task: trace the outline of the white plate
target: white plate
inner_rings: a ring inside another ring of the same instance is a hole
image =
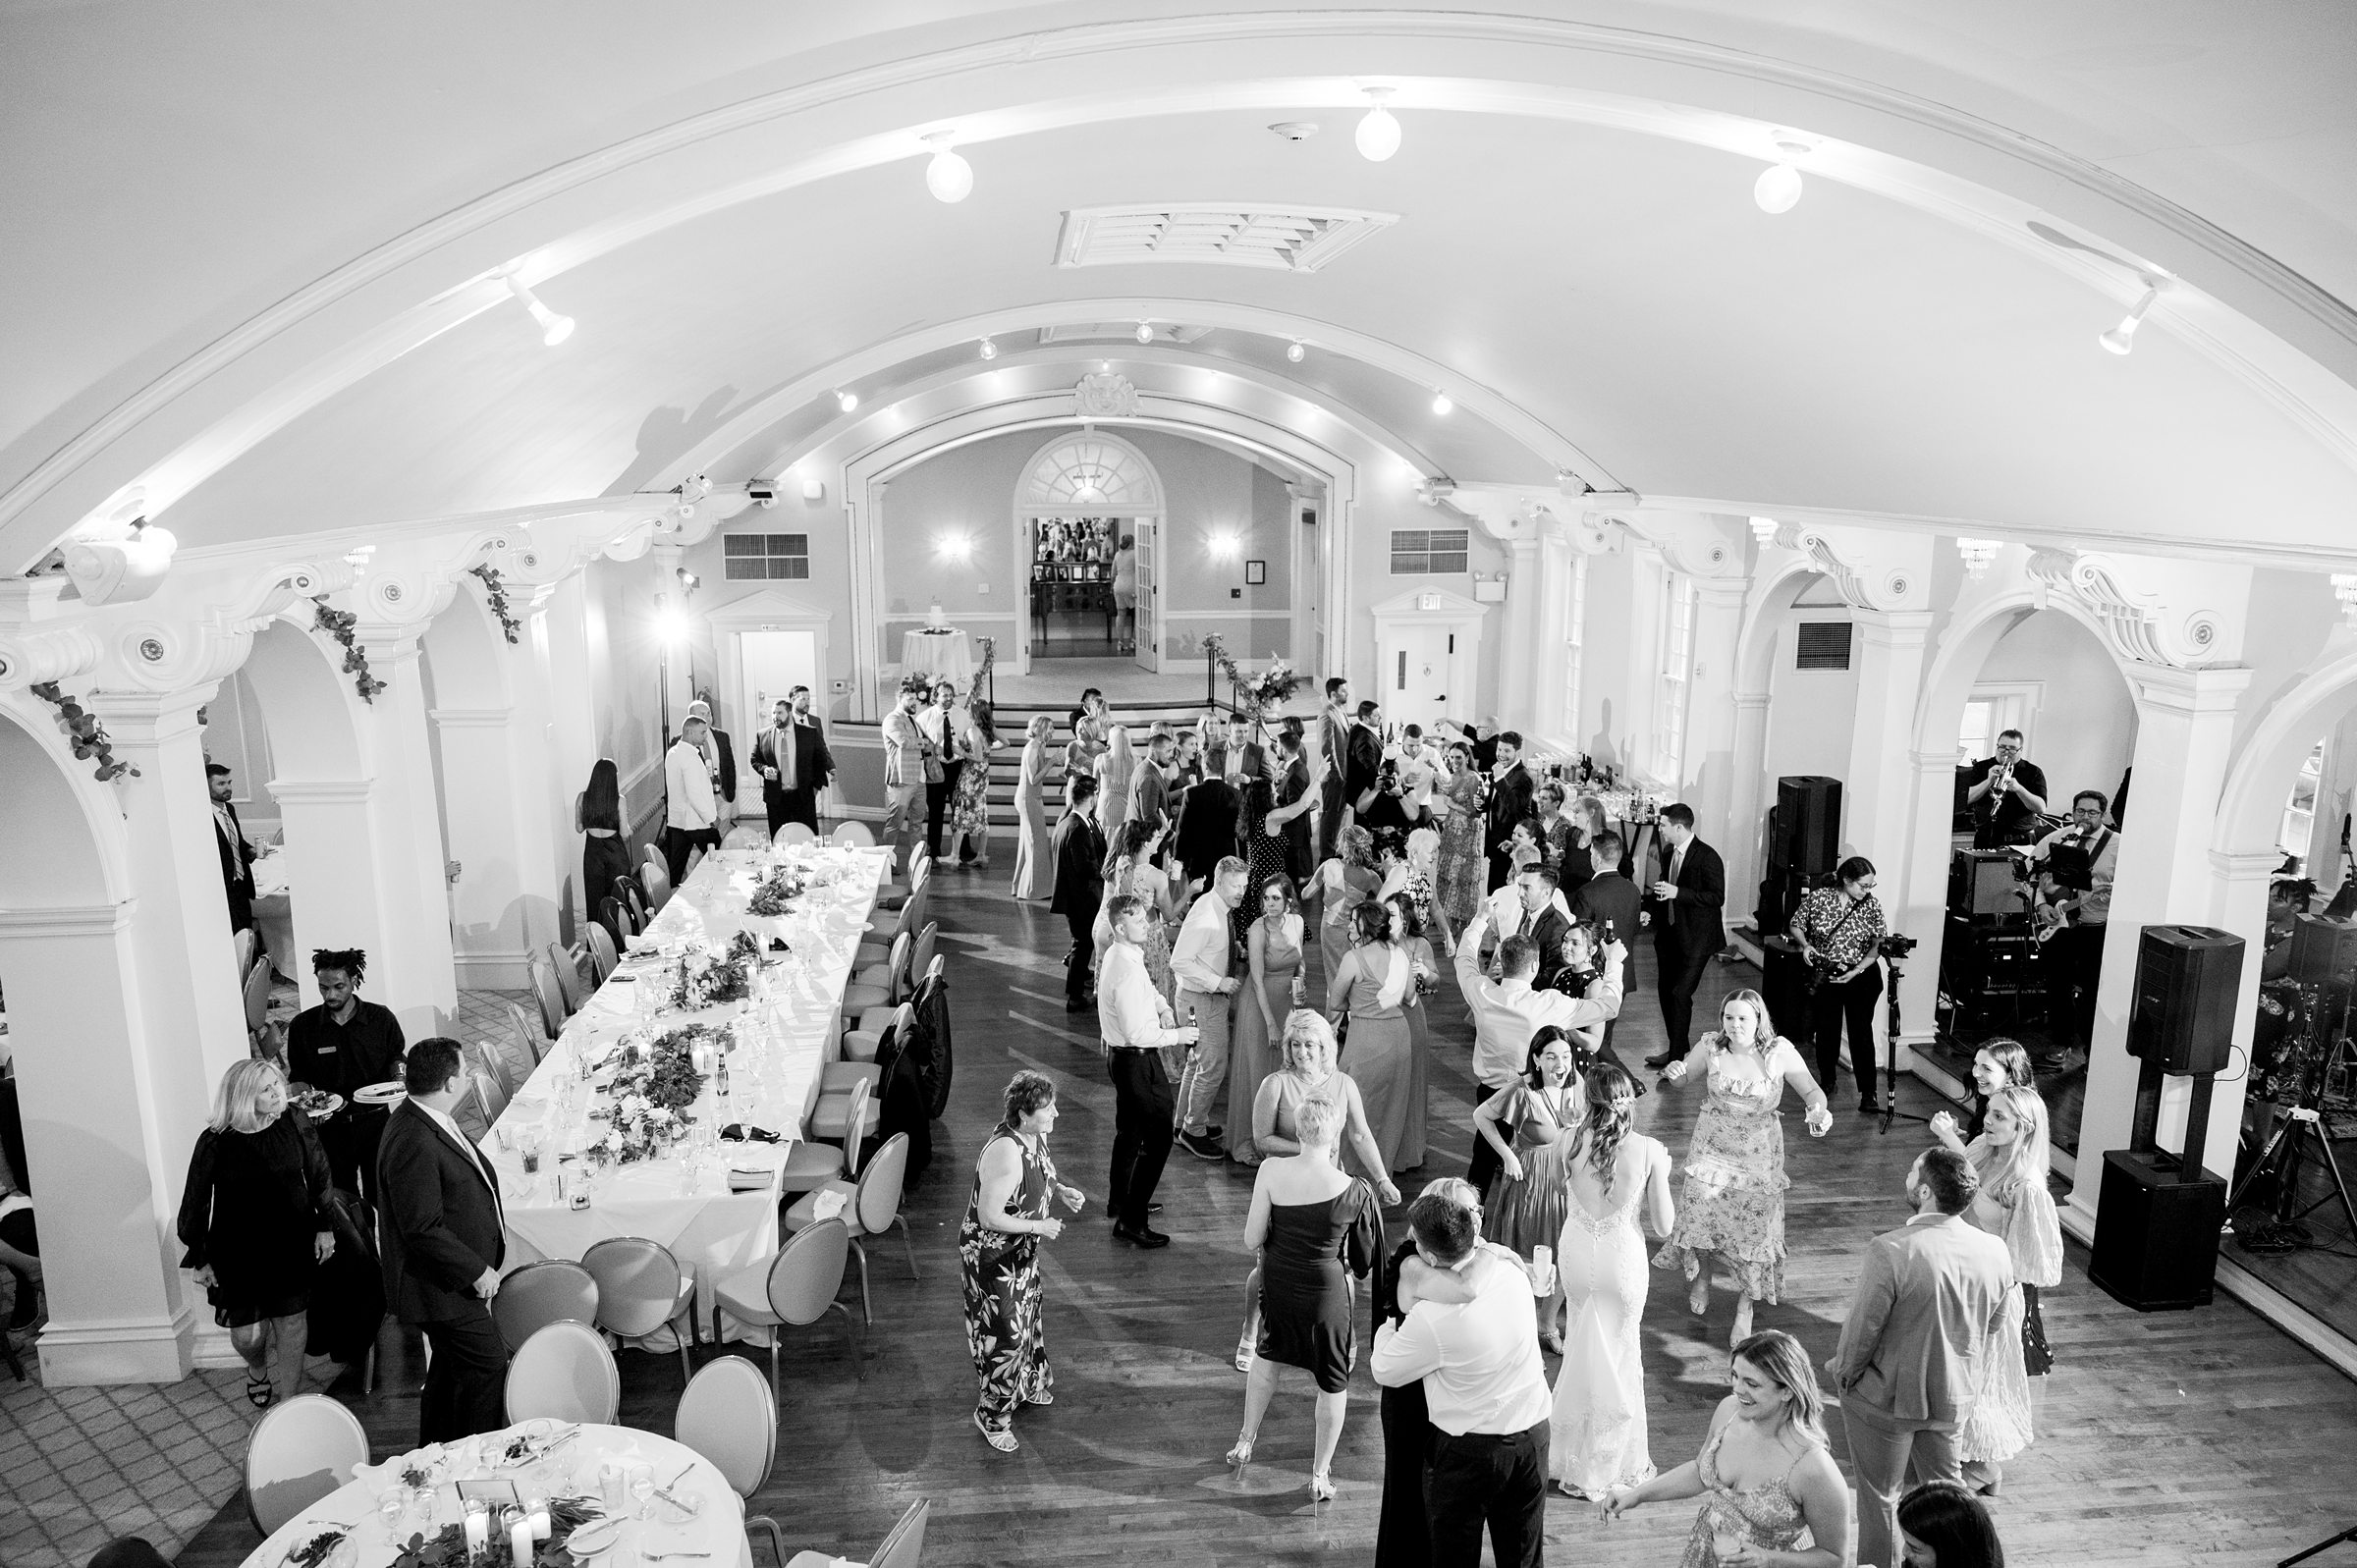
[[[355,1091],[353,1101],[356,1104],[374,1106],[389,1106],[407,1098],[406,1088],[400,1080],[390,1080],[366,1086]]]

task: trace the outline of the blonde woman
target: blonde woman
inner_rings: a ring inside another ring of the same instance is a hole
[[[1106,729],[1104,749],[1093,758],[1092,768],[1099,784],[1100,815],[1099,822],[1109,844],[1122,842],[1121,831],[1127,820],[1130,784],[1136,766],[1135,750],[1125,726],[1115,724]]]
[[[2059,1283],[2063,1251],[2057,1214],[2047,1184],[2051,1160],[2048,1111],[2033,1089],[2006,1084],[1990,1096],[1984,1131],[1964,1151],[1981,1182],[1965,1219],[2005,1241],[2021,1290],[2007,1299],[2005,1321],[1985,1360],[1977,1399],[1956,1433],[1955,1444],[1966,1484],[1985,1494],[1997,1494],[2001,1481],[2001,1462],[2027,1446],[2034,1436],[2029,1377],[2045,1375],[2053,1363],[2038,1307],[2038,1289]]]
[[[315,1271],[334,1252],[329,1164],[303,1111],[290,1107],[287,1080],[274,1060],[251,1058],[232,1064],[217,1087],[207,1126],[193,1148],[177,1230],[186,1250],[182,1264],[207,1291],[218,1324],[229,1328],[233,1345],[248,1365],[247,1398],[258,1410],[301,1392],[310,1292]]]
[[[1325,971],[1330,980],[1338,972],[1352,949],[1353,915],[1359,904],[1375,896],[1383,879],[1375,861],[1373,836],[1365,829],[1353,823],[1341,829],[1336,838],[1337,853],[1319,868],[1318,895],[1321,907],[1320,943]]]
[[[1018,822],[1013,896],[1019,900],[1035,900],[1051,896],[1054,880],[1053,850],[1046,816],[1045,792],[1050,767],[1049,746],[1055,724],[1050,715],[1035,715],[1027,727],[1014,794]]]

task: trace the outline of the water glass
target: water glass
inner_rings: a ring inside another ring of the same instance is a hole
[[[1741,1532],[1727,1528],[1723,1522],[1714,1522],[1712,1544],[1715,1563],[1723,1563],[1744,1542],[1745,1537]]]
[[[397,1484],[380,1492],[376,1506],[384,1525],[388,1544],[398,1543],[406,1539],[402,1526],[411,1506],[411,1500],[407,1488]]]

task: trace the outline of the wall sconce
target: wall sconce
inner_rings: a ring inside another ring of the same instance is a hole
[[[826,492],[824,480],[809,477],[802,482],[802,495],[805,502],[815,503],[823,500]]]
[[[1240,551],[1240,540],[1232,532],[1212,535],[1208,542],[1209,555],[1216,561],[1228,562],[1236,559]]]
[[[1959,537],[1956,541],[1957,550],[1965,565],[1968,575],[1976,579],[1983,575],[2002,546],[2002,541],[1987,539]]]
[[[2343,613],[2353,625],[2357,625],[2357,573],[2332,573],[2330,578]]]
[[[936,558],[946,562],[964,562],[970,560],[972,552],[972,540],[969,534],[961,533],[945,533],[938,537],[935,544]]]

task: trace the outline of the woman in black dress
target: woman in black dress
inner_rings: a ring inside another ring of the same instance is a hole
[[[181,1267],[193,1270],[236,1348],[248,1364],[247,1398],[259,1409],[300,1392],[314,1271],[335,1250],[328,1161],[303,1111],[289,1107],[287,1081],[275,1061],[251,1057],[231,1065],[217,1090],[209,1122],[194,1146],[177,1228],[187,1251]]]
[[[1355,1354],[1352,1291],[1344,1270],[1363,1278],[1371,1271],[1382,1245],[1381,1210],[1368,1184],[1342,1171],[1333,1156],[1344,1113],[1330,1101],[1304,1101],[1294,1114],[1299,1154],[1269,1159],[1258,1169],[1244,1240],[1261,1257],[1261,1328],[1247,1383],[1244,1425],[1227,1462],[1237,1467],[1251,1460],[1255,1439],[1284,1365],[1309,1371],[1316,1383],[1315,1446],[1310,1484],[1314,1503],[1336,1496],[1329,1473],[1346,1412],[1346,1391]]]
[[[1281,840],[1286,845],[1285,870],[1297,886],[1305,886],[1316,867],[1312,842],[1311,812],[1317,802],[1303,751],[1302,732],[1296,720],[1285,720],[1274,735],[1274,791]]]
[[[618,769],[612,758],[601,758],[593,767],[586,788],[576,799],[576,829],[583,834],[581,902],[583,919],[599,918],[605,899],[615,894],[615,880],[630,873],[629,850],[622,824]],[[619,950],[627,945],[627,933],[609,928]]]
[[[1282,824],[1271,824],[1276,801],[1265,755],[1256,745],[1246,749],[1247,777],[1241,787],[1242,806],[1237,818],[1237,851],[1247,863],[1248,877],[1245,894],[1230,917],[1234,950],[1245,951],[1251,926],[1260,911],[1262,893],[1272,881],[1290,878],[1290,858]]]

